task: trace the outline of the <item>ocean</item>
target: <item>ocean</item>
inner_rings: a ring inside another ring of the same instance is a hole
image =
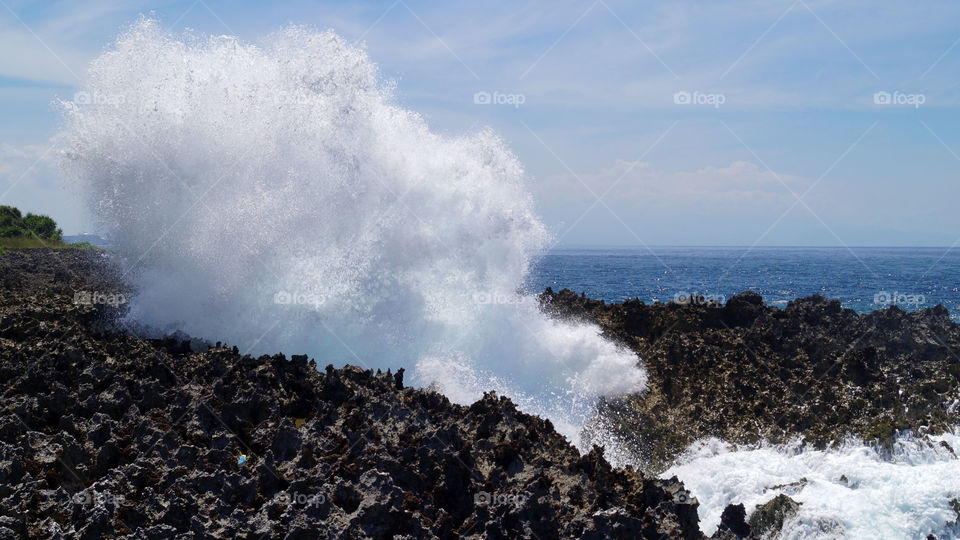
[[[65,150],[60,164],[103,230],[136,295],[129,300],[127,317],[139,325],[238,344],[245,355],[298,352],[335,365],[351,364],[370,369],[407,368],[407,384],[438,389],[454,402],[469,405],[490,390],[511,398],[522,411],[545,418],[583,452],[589,450],[584,433],[601,398],[646,391],[647,371],[635,354],[604,338],[595,325],[554,319],[541,312],[532,294],[565,287],[613,302],[635,297],[651,302],[698,298],[721,301],[745,290],[755,290],[774,306],[814,293],[841,300],[847,306],[865,312],[895,303],[908,310],[942,303],[957,316],[960,255],[946,249],[738,248],[566,249],[540,254],[551,238],[526,187],[522,165],[501,139],[488,130],[457,138],[433,132],[420,114],[402,109],[366,54],[335,34],[291,26],[254,45],[229,36],[185,40],[165,33],[159,23],[143,18],[92,64],[83,96],[123,96],[113,102],[85,99],[63,104]],[[712,534],[727,503],[754,505],[772,496],[765,487],[808,479],[808,486],[794,496],[802,506],[786,537],[919,538],[934,530],[942,537],[957,537],[951,500],[960,494],[959,460],[938,445],[903,438],[891,456],[854,440],[843,448],[820,451],[800,446],[735,448],[718,441],[699,441],[672,469],[699,500],[703,531]],[[942,437],[952,446],[960,445],[960,430]]]
[[[567,288],[592,298],[615,302],[636,298],[648,303],[702,299],[724,302],[732,296],[747,290],[761,294],[767,304],[782,307],[795,298],[817,294],[841,301],[843,306],[862,313],[885,308],[893,304],[908,311],[944,304],[955,321],[960,319],[960,248],[854,247],[657,247],[624,247],[620,248],[565,248],[552,250],[537,262],[526,284],[526,292],[539,293],[549,286],[555,290]]]
[[[725,301],[735,294],[748,290],[760,293],[768,304],[782,307],[795,298],[818,294],[841,301],[842,305],[863,313],[896,305],[908,311],[944,304],[955,321],[960,317],[960,294],[956,276],[960,275],[960,251],[944,248],[679,247],[567,249],[553,249],[538,260],[525,285],[527,294],[566,288],[612,303],[634,298],[647,302],[688,301],[704,296],[701,301]],[[695,443],[662,477],[678,476],[698,500],[702,531],[709,535],[716,530],[723,509],[732,502],[744,503],[748,511],[772,498],[770,487],[807,479],[806,488],[790,495],[803,504],[797,517],[784,525],[783,538],[923,538],[933,530],[941,538],[958,538],[958,530],[948,500],[959,493],[957,456],[904,432],[891,454],[852,439],[832,449],[817,450],[801,443],[736,447],[713,438]],[[934,443],[960,444],[960,430],[932,438]],[[840,477],[857,480],[843,482]]]

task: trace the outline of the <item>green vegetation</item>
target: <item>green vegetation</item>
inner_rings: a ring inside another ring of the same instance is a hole
[[[86,242],[74,244],[68,244],[63,241],[63,233],[54,220],[48,216],[28,213],[24,217],[18,208],[12,206],[0,205],[0,254],[4,253],[5,248],[13,249],[24,248],[66,248],[99,249]]]
[[[78,242],[70,244],[69,243],[69,247],[77,249],[94,250],[100,250],[100,248],[88,242]]]
[[[62,242],[62,230],[58,228],[56,223],[51,217],[29,213],[24,217],[16,207],[2,205],[0,209],[0,238],[35,238],[55,242]]]
[[[44,240],[36,237],[4,237],[0,236],[0,247],[11,249],[34,248],[42,248],[46,247],[53,248],[64,248],[72,246],[61,241]]]

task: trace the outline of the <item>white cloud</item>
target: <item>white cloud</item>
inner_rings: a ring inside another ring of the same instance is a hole
[[[98,53],[106,40],[112,40],[118,29],[116,22],[118,17],[130,18],[141,7],[139,2],[122,2],[109,0],[81,1],[70,0],[59,2],[42,10],[43,16],[27,16],[27,6],[13,6],[7,9],[0,8],[0,49],[8,54],[0,55],[0,76],[58,85],[76,86],[80,84],[89,63]],[[107,33],[97,32],[101,29]]]
[[[24,28],[8,26],[0,28],[0,50],[7,52],[0,56],[0,76],[35,81],[65,85],[77,85],[92,55],[64,46],[49,38],[41,36],[37,37]]]
[[[634,204],[640,206],[669,203],[684,206],[707,206],[720,204],[729,209],[762,205],[791,203],[794,199],[792,192],[801,194],[809,184],[808,180],[797,176],[765,170],[752,162],[736,161],[726,166],[711,166],[689,171],[663,171],[648,162],[634,162],[619,160],[610,167],[595,173],[557,175],[533,184],[542,203],[546,205],[566,204],[594,200],[591,191],[598,196],[608,192],[604,199],[609,204]]]
[[[61,174],[57,169],[56,162],[60,153],[54,143],[46,145],[14,145],[3,143],[0,146],[0,205],[10,205],[19,207],[24,213],[29,212],[48,215],[56,220],[66,234],[76,233],[84,229],[83,209],[76,202],[80,199],[69,192]]]

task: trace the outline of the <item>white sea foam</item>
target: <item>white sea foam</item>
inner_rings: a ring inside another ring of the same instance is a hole
[[[160,30],[156,21],[141,20],[91,64],[87,89],[64,107],[69,150],[62,161],[65,174],[75,180],[103,231],[116,242],[139,292],[131,304],[131,318],[153,326],[237,344],[243,351],[307,353],[324,362],[384,368],[415,365],[413,383],[436,383],[456,401],[469,402],[491,388],[516,398],[528,411],[550,417],[574,442],[596,396],[643,390],[646,378],[635,356],[600,338],[597,327],[553,322],[539,312],[534,299],[515,294],[548,239],[525,185],[522,167],[499,138],[487,131],[458,138],[433,134],[419,115],[393,105],[391,84],[382,81],[365,52],[331,33],[291,26],[253,46],[230,36],[172,36]]]
[[[923,538],[932,533],[939,538],[957,538],[960,530],[955,524],[958,517],[949,501],[960,496],[960,461],[952,451],[940,445],[941,440],[960,451],[960,430],[927,441],[907,436],[899,438],[892,453],[882,452],[856,441],[851,441],[836,449],[824,451],[810,449],[798,444],[777,447],[767,446],[750,449],[733,449],[717,440],[704,441],[692,446],[681,462],[661,475],[666,478],[676,475],[698,500],[701,529],[708,535],[716,531],[723,509],[729,504],[744,503],[749,516],[756,505],[766,503],[782,492],[802,504],[796,517],[786,522],[781,538],[851,538],[862,539]]]

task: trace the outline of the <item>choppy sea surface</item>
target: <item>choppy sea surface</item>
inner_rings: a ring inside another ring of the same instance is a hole
[[[715,531],[725,506],[742,502],[748,513],[783,492],[801,504],[798,514],[785,522],[781,538],[925,538],[933,532],[939,539],[960,537],[960,521],[950,502],[960,497],[960,461],[954,453],[935,443],[946,441],[953,448],[960,444],[957,431],[925,441],[904,433],[891,454],[852,439],[838,448],[817,451],[798,442],[789,445],[737,448],[714,439],[697,442],[663,477],[678,476],[698,501],[702,529],[709,535]],[[960,319],[960,249],[938,248],[676,247],[625,248],[555,249],[540,259],[526,284],[527,293],[566,288],[613,303],[636,297],[646,302],[689,301],[722,301],[746,289],[760,293],[768,304],[782,307],[795,298],[817,294],[840,300],[844,306],[863,313],[896,304],[907,311],[944,304],[954,320]],[[799,485],[803,487],[783,490],[783,486]]]
[[[527,292],[541,292],[547,287],[558,289],[566,288],[585,293],[589,297],[615,302],[636,298],[648,302],[717,300],[722,302],[736,294],[748,290],[760,293],[768,304],[782,307],[795,298],[818,294],[841,301],[844,306],[860,312],[868,312],[895,304],[908,311],[942,304],[948,308],[954,320],[960,320],[960,249],[956,248],[795,247],[682,247],[554,249],[539,260],[527,282]]]

